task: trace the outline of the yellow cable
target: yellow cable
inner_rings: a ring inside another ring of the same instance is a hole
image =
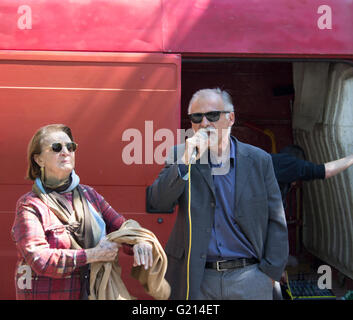
[[[287,288],[288,286],[287,290],[286,290],[292,300],[294,300],[294,298],[292,294],[289,282],[288,276],[288,272],[286,271],[285,271],[287,283]]]
[[[271,130],[267,129],[263,130],[263,133],[270,137],[271,140],[272,150],[271,152],[273,153],[277,153],[276,144],[275,136],[273,132]]]
[[[191,212],[191,164],[189,164],[188,167],[188,189],[189,187],[188,194],[188,208],[189,228],[189,246],[188,250],[187,267],[187,285],[186,300],[189,300],[189,282],[190,274],[189,276],[190,270],[190,263],[191,247],[192,231]]]

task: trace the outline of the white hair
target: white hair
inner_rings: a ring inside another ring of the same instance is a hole
[[[219,88],[215,88],[213,89],[201,89],[194,93],[189,103],[188,110],[189,115],[190,113],[191,107],[195,102],[196,101],[203,98],[207,98],[211,95],[217,95],[221,98],[224,105],[224,110],[227,111],[234,112],[234,107],[232,101],[232,99],[228,92],[224,91]],[[229,117],[229,114],[226,115]]]

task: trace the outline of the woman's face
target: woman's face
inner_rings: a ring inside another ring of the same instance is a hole
[[[48,134],[43,140],[41,144],[42,148],[42,152],[38,155],[34,155],[34,159],[40,167],[44,167],[45,177],[47,179],[53,179],[62,180],[68,177],[74,168],[75,164],[75,152],[70,152],[67,148],[66,144],[72,142],[68,135],[62,131],[56,131]],[[61,143],[62,147],[61,152],[54,152],[51,146],[54,143]]]

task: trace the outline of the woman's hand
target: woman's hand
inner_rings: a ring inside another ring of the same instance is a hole
[[[88,249],[85,250],[86,255],[87,259],[87,263],[98,262],[104,262],[113,261],[116,259],[120,245],[120,244],[110,241],[105,238],[102,238],[96,247]]]
[[[133,266],[138,266],[143,265],[146,270],[150,267],[152,267],[153,259],[152,250],[152,246],[150,243],[146,242],[139,242],[133,246],[134,257],[134,261]]]

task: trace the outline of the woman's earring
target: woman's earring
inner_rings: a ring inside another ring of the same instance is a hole
[[[44,167],[42,167],[40,168],[41,176],[41,181],[44,182],[45,176]]]

